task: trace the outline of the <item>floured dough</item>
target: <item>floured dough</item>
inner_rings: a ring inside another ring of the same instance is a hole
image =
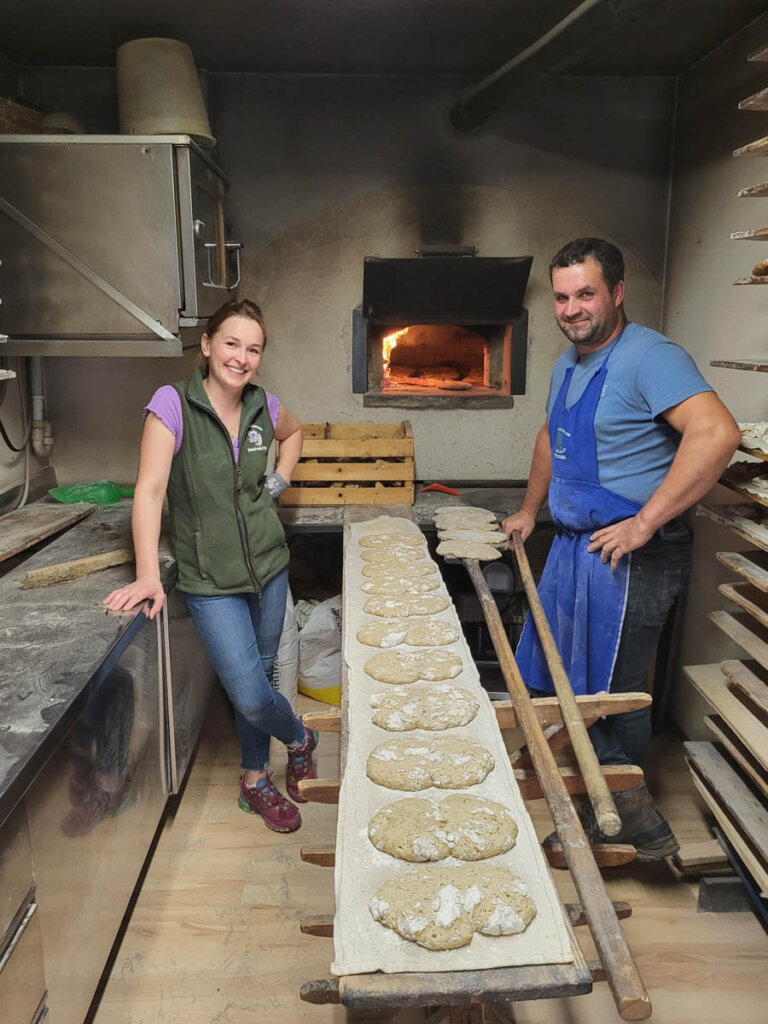
[[[363,537],[359,541],[361,547],[373,549],[383,547],[387,547],[393,545],[409,547],[418,547],[423,545],[424,541],[422,536],[408,533],[382,533]]]
[[[446,596],[429,594],[419,597],[408,597],[404,598],[392,597],[372,597],[367,600],[364,606],[364,611],[369,614],[385,617],[398,616],[407,617],[437,614],[449,607],[450,601]]]
[[[458,540],[464,542],[468,542],[484,544],[501,547],[507,543],[507,536],[500,530],[496,531],[471,529],[450,529],[440,530],[440,537],[441,541],[449,541]]]
[[[404,621],[395,619],[380,620],[365,624],[358,629],[356,637],[359,642],[371,646],[383,648],[390,648],[396,646],[404,641],[408,631],[408,627]]]
[[[378,652],[365,662],[364,671],[370,676],[380,682],[399,684],[409,684],[421,679],[428,681],[439,681],[453,678],[461,673],[463,665],[461,658],[457,655],[449,652],[437,650],[408,652],[400,650]]]
[[[405,643],[411,646],[422,647],[428,647],[443,646],[457,641],[460,635],[459,631],[453,624],[441,619],[432,618],[430,619],[417,619],[406,624]]]
[[[472,506],[455,506],[439,510],[435,513],[434,521],[438,527],[447,526],[452,522],[457,523],[473,523],[477,524],[496,523],[497,519],[494,512]]]
[[[444,540],[437,546],[437,553],[442,556],[483,560],[494,560],[501,558],[501,553],[498,549],[487,544],[480,544],[472,541],[452,540]]]
[[[425,546],[415,547],[403,547],[392,544],[386,547],[364,550],[361,555],[362,562],[387,564],[394,560],[407,562],[424,560],[427,556],[427,552]]]
[[[437,577],[415,578],[408,578],[400,576],[388,576],[383,578],[368,580],[362,583],[362,589],[365,593],[375,595],[400,597],[424,595],[428,594],[439,589],[442,581]]]
[[[469,944],[476,932],[490,936],[509,935],[524,931],[536,915],[536,909],[527,886],[509,869],[484,865],[462,865],[455,867],[429,867],[400,873],[380,885],[368,905],[373,918],[407,939],[432,950],[455,949]]]
[[[421,739],[415,737],[391,739],[375,747],[368,758],[366,771],[369,778],[375,783],[390,789],[417,791],[432,787],[443,789],[464,789],[482,782],[494,766],[494,759],[486,748],[474,742],[451,735]]]
[[[391,559],[386,564],[367,563],[362,566],[362,576],[371,579],[382,580],[400,577],[405,578],[419,578],[436,574],[438,570],[437,566],[431,559],[420,562]]]
[[[371,696],[370,703],[375,710],[372,720],[375,725],[392,732],[407,731],[417,728],[433,731],[439,731],[468,724],[474,719],[479,708],[479,701],[471,692],[448,683],[436,683],[428,686],[398,687]]]
[[[517,825],[510,811],[500,803],[468,794],[453,794],[441,800],[413,797],[397,801],[384,807],[373,816],[368,827],[368,836],[374,847],[399,859],[414,862],[438,861],[450,856],[462,861],[478,861],[505,853],[514,846],[518,831]]]

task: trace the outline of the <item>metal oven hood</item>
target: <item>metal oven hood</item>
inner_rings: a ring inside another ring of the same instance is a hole
[[[185,346],[199,343],[199,331],[187,331],[204,323],[210,314],[234,295],[239,281],[239,244],[226,240],[223,203],[228,183],[220,170],[188,136],[4,136],[0,139],[0,330],[8,336],[2,355],[179,356]]]

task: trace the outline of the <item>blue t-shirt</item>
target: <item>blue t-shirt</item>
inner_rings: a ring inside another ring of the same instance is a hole
[[[588,383],[611,352],[611,358],[595,417],[596,446],[600,485],[641,505],[646,503],[665,477],[677,451],[681,436],[660,416],[663,412],[696,394],[713,390],[700,373],[694,361],[685,350],[654,330],[629,322],[618,339],[604,348],[580,357],[574,345],[561,355],[554,367],[547,404],[548,416],[569,367],[574,366],[565,405],[569,409],[582,395]]]

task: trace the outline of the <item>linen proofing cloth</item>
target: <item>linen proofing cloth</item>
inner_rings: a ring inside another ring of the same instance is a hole
[[[548,420],[552,459],[552,476],[549,491],[549,506],[557,531],[538,589],[539,595],[575,695],[590,694],[609,690],[626,608],[631,558],[624,555],[615,569],[601,560],[600,552],[588,553],[589,537],[595,530],[633,515],[642,507],[600,485],[594,429],[595,414],[609,369],[610,357],[622,338],[618,338],[606,360],[596,370],[579,400],[567,409],[565,403],[573,367],[567,371]],[[527,687],[554,693],[554,688],[534,622],[529,613],[515,655]]]

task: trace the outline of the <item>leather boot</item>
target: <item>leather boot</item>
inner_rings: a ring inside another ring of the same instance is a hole
[[[609,837],[603,834],[598,827],[591,803],[587,799],[579,810],[579,817],[590,845],[598,844],[628,844],[636,847],[638,861],[656,861],[672,855],[679,849],[679,844],[662,812],[651,796],[644,781],[629,790],[613,793],[614,799],[622,824],[620,832],[615,836]],[[554,831],[543,841],[543,845],[559,842],[558,834]]]

